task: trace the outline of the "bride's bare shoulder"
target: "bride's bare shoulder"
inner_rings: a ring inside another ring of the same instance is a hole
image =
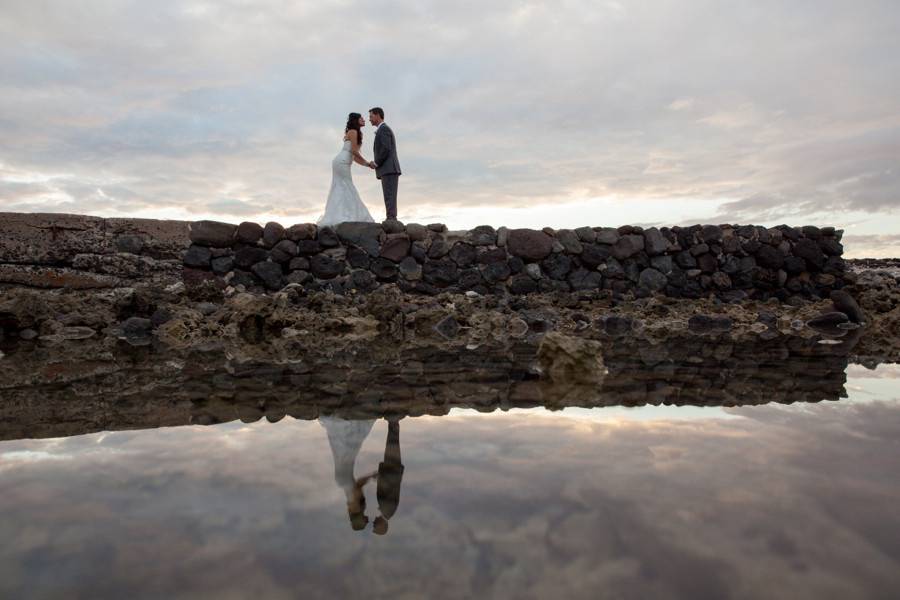
[[[345,140],[349,140],[354,141],[358,139],[358,132],[355,130],[351,129],[345,134],[344,139]]]

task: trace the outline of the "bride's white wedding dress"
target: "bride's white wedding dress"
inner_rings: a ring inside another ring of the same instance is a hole
[[[344,222],[374,222],[374,220],[366,207],[361,200],[351,176],[351,167],[353,160],[350,140],[345,140],[342,149],[332,161],[333,178],[324,213],[316,223],[321,226],[334,225]]]

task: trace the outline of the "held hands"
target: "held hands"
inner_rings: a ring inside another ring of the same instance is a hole
[[[368,164],[369,168],[374,169],[377,167],[376,163],[373,161],[369,161]]]

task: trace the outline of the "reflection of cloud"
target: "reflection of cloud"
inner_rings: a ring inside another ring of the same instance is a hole
[[[407,589],[428,597],[595,597],[598,589],[612,597],[739,597],[744,591],[795,598],[820,598],[825,590],[840,590],[843,596],[878,597],[896,589],[897,485],[898,453],[886,451],[900,436],[897,404],[826,404],[787,408],[770,406],[729,409],[743,419],[594,423],[544,413],[475,420],[462,416],[401,420],[405,476],[399,509],[384,539],[349,530],[342,492],[334,486],[330,450],[319,425],[287,418],[276,425],[261,423],[110,433],[55,440],[0,443],[0,459],[12,452],[46,452],[70,457],[71,461],[5,465],[0,532],[7,541],[0,550],[0,590],[11,596],[26,588],[35,595],[53,587],[93,586],[91,595],[121,595],[126,588],[154,596],[224,592],[291,598],[300,584],[309,597],[398,594]],[[380,421],[357,460],[360,470],[379,462],[385,427]]]

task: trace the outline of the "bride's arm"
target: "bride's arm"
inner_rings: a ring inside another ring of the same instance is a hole
[[[369,162],[361,155],[358,140],[358,135],[357,131],[351,129],[348,133],[348,137],[351,142],[351,152],[354,162],[364,166],[369,166]]]

